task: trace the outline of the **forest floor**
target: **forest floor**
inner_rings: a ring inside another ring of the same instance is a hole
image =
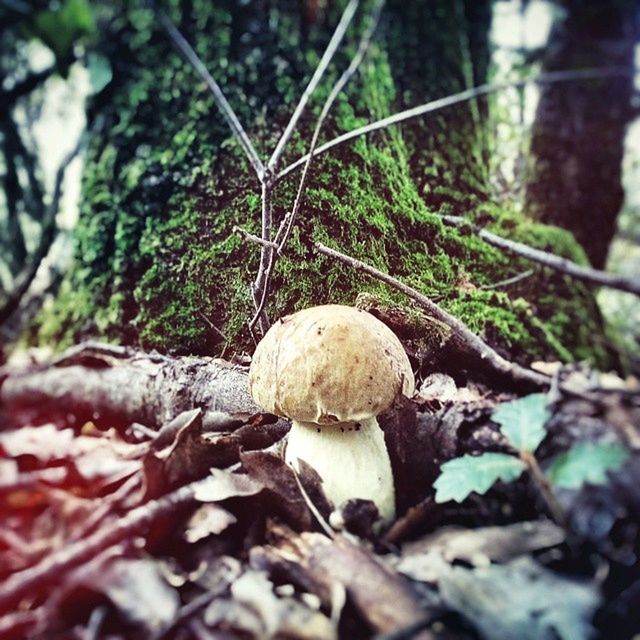
[[[386,527],[377,526],[374,503],[353,499],[333,513],[311,468],[296,476],[280,456],[289,423],[256,410],[246,391],[246,363],[145,354],[106,345],[85,345],[53,360],[7,364],[0,373],[0,638],[482,638],[494,640],[517,638],[631,638],[640,628],[640,492],[640,388],[637,381],[574,366],[539,363],[538,369],[552,376],[548,393],[516,394],[464,375],[434,374],[423,380],[414,398],[400,400],[380,419],[394,471],[398,517]]]

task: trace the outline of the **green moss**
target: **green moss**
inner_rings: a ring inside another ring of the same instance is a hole
[[[62,344],[91,335],[169,351],[214,353],[226,347],[253,349],[246,324],[253,311],[250,289],[258,267],[260,249],[231,232],[235,225],[259,234],[260,216],[259,186],[236,142],[232,140],[210,97],[150,23],[146,10],[129,10],[129,38],[122,44],[125,70],[115,81],[110,104],[102,109],[102,126],[110,126],[109,135],[95,133],[84,177],[81,219],[76,235],[76,263],[53,305],[42,312],[35,329],[40,340]],[[481,289],[525,270],[531,265],[507,256],[464,231],[443,226],[437,214],[462,208],[473,220],[504,235],[583,261],[584,256],[567,233],[524,220],[518,213],[501,209],[487,201],[482,167],[473,160],[480,153],[466,123],[467,111],[429,119],[422,147],[416,151],[416,133],[395,126],[320,156],[312,165],[306,195],[288,245],[273,274],[267,311],[271,318],[314,304],[337,302],[352,304],[363,291],[390,305],[406,305],[406,299],[383,284],[310,250],[314,241],[323,242],[390,273],[434,299],[501,350],[520,359],[590,357],[602,364],[607,354],[593,339],[600,331],[589,292],[564,279],[544,271],[506,291]],[[269,17],[275,40],[290,56],[277,64],[255,59],[255,48],[230,48],[229,13],[204,1],[192,3],[192,16],[181,26],[220,83],[264,157],[273,147],[303,84],[299,69],[309,71],[331,32],[310,32],[303,47],[291,12],[273,9]],[[324,133],[326,139],[397,110],[399,90],[384,45],[373,46],[360,72],[336,102]],[[326,79],[287,149],[283,165],[305,153],[314,121],[333,80]],[[273,213],[276,226],[292,206],[300,173],[294,173],[278,184],[273,195]],[[357,45],[352,36],[335,64],[341,69]],[[179,1],[173,0],[174,19],[180,20]],[[444,338],[436,331],[433,344]]]

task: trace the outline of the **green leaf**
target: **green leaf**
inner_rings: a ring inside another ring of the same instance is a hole
[[[490,452],[478,456],[466,455],[449,461],[442,465],[441,473],[434,484],[436,490],[435,501],[439,503],[451,500],[462,502],[472,491],[483,495],[498,479],[507,482],[517,479],[526,467],[525,463],[516,457],[506,454]]]
[[[89,0],[65,0],[62,10],[64,21],[69,29],[73,29],[82,33],[90,33],[95,29],[95,25],[92,11]]]
[[[94,53],[88,53],[86,65],[89,75],[89,79],[93,94],[97,94],[111,82],[113,76],[111,66],[108,59],[104,56]]]
[[[624,447],[614,444],[579,443],[569,450],[557,456],[549,469],[548,476],[553,485],[558,487],[574,489],[580,488],[584,483],[597,484],[604,484],[607,479],[607,472],[620,469],[629,457],[629,453]]]
[[[518,450],[533,453],[545,437],[546,433],[544,426],[551,414],[546,407],[546,394],[539,393],[527,396],[501,405],[494,411],[492,419],[500,425],[502,432]]]
[[[66,72],[75,43],[84,36],[90,35],[95,32],[95,24],[91,7],[88,0],[64,0],[61,6],[54,10],[43,10],[34,15],[31,27],[32,33],[51,49],[55,56],[61,71]]]

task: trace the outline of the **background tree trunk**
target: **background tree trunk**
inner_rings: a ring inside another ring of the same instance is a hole
[[[92,109],[92,142],[87,156],[75,267],[63,283],[54,307],[43,313],[33,330],[39,340],[67,343],[98,335],[124,342],[180,352],[213,353],[227,347],[253,349],[245,324],[253,311],[250,286],[257,270],[260,250],[232,233],[234,224],[259,234],[260,202],[258,182],[203,84],[171,47],[149,10],[135,3],[97,5],[101,52],[110,59],[114,79],[96,99]],[[285,254],[278,260],[267,308],[271,319],[313,303],[338,302],[353,304],[360,292],[369,292],[386,303],[407,303],[385,286],[311,251],[312,241],[328,243],[395,275],[433,297],[502,351],[517,358],[548,357],[567,359],[593,357],[602,364],[608,358],[591,295],[585,288],[545,271],[507,290],[484,288],[530,268],[458,230],[444,227],[437,215],[453,211],[537,246],[580,260],[581,252],[566,233],[529,222],[491,203],[486,156],[485,104],[467,103],[341,146],[314,161],[303,205]],[[268,157],[316,66],[346,3],[172,0],[162,4],[218,81],[263,158]],[[431,2],[390,0],[377,36],[359,72],[337,101],[324,130],[324,140],[411,105],[458,91],[486,79],[490,1],[438,0]],[[321,84],[282,160],[282,168],[305,153],[324,98],[355,52],[373,3],[364,1],[326,79]],[[292,173],[275,188],[273,206],[276,226],[292,205],[300,174]]]
[[[624,138],[631,116],[632,76],[610,78],[586,83],[562,83],[543,86],[537,110],[531,147],[532,163],[529,172],[526,196],[528,214],[544,222],[560,226],[571,231],[584,248],[592,264],[597,268],[604,268],[610,242],[615,232],[615,220],[623,202],[621,178]],[[567,15],[553,26],[542,69],[548,72],[563,69],[597,67],[633,67],[636,36],[637,2],[630,0],[565,0],[562,5]]]

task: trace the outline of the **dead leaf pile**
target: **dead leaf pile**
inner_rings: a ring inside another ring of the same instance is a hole
[[[640,526],[638,435],[640,394],[617,380],[596,379],[555,367],[554,411],[539,460],[542,467],[576,442],[622,442],[635,454],[602,484],[556,491],[567,514],[566,527],[552,522],[529,479],[498,483],[483,496],[472,494],[462,503],[435,504],[433,484],[443,463],[461,455],[510,451],[508,442],[491,416],[496,405],[509,398],[470,384],[461,387],[445,373],[426,377],[415,400],[401,400],[381,419],[396,481],[398,519],[384,530],[377,526],[374,503],[355,499],[333,511],[313,470],[304,466],[298,477],[282,460],[281,449],[289,425],[269,415],[190,409],[159,425],[132,423],[116,429],[103,424],[17,423],[5,415],[0,443],[0,638],[127,638],[180,639],[276,638],[320,640],[372,638],[577,640],[593,638],[630,638],[640,626]]]

